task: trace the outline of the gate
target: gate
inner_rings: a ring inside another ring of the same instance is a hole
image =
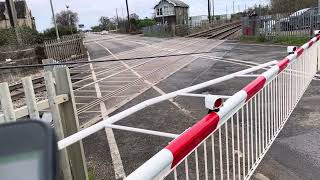
[[[168,145],[127,177],[127,179],[161,179],[165,178],[174,179],[249,179],[252,175],[280,132],[315,75],[317,71],[320,33],[307,43],[281,61],[273,61],[193,86],[160,96],[143,102],[113,116],[109,117],[98,123],[58,142],[58,146],[61,150],[86,137],[104,128],[110,128],[174,138]],[[118,121],[154,104],[168,100],[178,96],[202,96],[190,93],[239,76],[256,76],[257,78],[231,97],[219,97],[227,99],[224,104],[218,111],[210,113],[197,123],[180,135],[129,127],[114,125]],[[255,75],[249,74],[263,69],[267,69],[264,73]]]
[[[50,40],[45,42],[45,48],[46,54],[48,59],[54,59],[58,61],[70,61],[85,58],[87,55],[86,49],[83,42],[83,37],[79,34],[75,34],[77,35],[64,36],[60,39],[56,40]]]

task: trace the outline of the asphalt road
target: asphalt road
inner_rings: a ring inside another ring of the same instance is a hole
[[[279,136],[274,143],[257,170],[252,179],[278,179],[282,180],[293,179],[319,179],[320,156],[319,152],[320,124],[320,81],[313,81],[311,85],[293,113]],[[133,127],[179,134],[202,118],[207,112],[203,105],[203,100],[196,98],[179,98],[174,99],[175,104],[169,101],[157,104],[124,119],[116,124]],[[205,58],[197,58],[177,71],[165,79],[156,82],[156,88],[148,88],[114,110],[109,116],[113,115],[135,105],[140,102],[161,95],[157,88],[166,93],[170,92],[248,68],[247,66],[233,63],[228,63]],[[114,130],[114,135],[124,169],[125,175],[129,174],[168,144],[171,140],[167,138]],[[237,42],[225,42],[210,50],[210,55],[258,63],[262,63],[281,59],[286,56],[286,48],[279,46],[238,44]],[[105,130],[84,139],[85,151],[89,169],[96,179],[115,179],[115,172],[112,164],[114,156],[110,151]],[[101,40],[101,35],[95,35],[87,39],[100,39],[99,44],[92,42],[88,43],[88,49],[92,58],[100,58],[110,54],[102,46],[106,47],[115,54],[119,54],[135,49],[158,44],[164,47],[171,44],[173,39],[159,39],[135,36],[110,37],[113,39]],[[223,95],[231,95],[243,88],[252,79],[237,78],[199,91],[196,93],[207,93]],[[217,43],[213,39],[211,43]],[[187,38],[181,41],[188,41]],[[140,69],[141,74],[144,69]]]

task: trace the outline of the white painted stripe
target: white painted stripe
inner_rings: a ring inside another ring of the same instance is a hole
[[[127,177],[126,180],[148,180],[161,179],[171,171],[171,165],[173,161],[174,158],[172,152],[166,149],[163,149],[155,155],[145,163]]]
[[[279,66],[273,66],[272,68],[262,74],[266,79],[266,81],[265,85],[269,83],[272,79],[278,75],[280,69]]]
[[[305,50],[309,48],[309,42],[305,44],[301,47]]]
[[[314,43],[317,42],[317,37],[315,37],[311,39]]]
[[[192,115],[192,113],[183,108],[177,103],[175,102],[171,99],[169,101],[180,110],[186,115],[189,117],[194,118]],[[165,95],[166,93],[159,88],[154,85],[154,84],[147,80],[144,80],[144,82],[148,84],[161,95]],[[141,76],[138,72],[134,70],[124,62],[122,61],[120,61],[123,65],[139,78],[143,78],[143,76]],[[119,59],[118,57],[111,52],[108,48],[97,42],[97,44],[98,44],[110,53],[115,59]]]
[[[217,129],[227,121],[234,113],[238,111],[238,109],[244,105],[247,98],[247,92],[243,90],[241,90],[226,101],[223,105],[223,106],[217,114],[219,115],[220,119],[219,123],[218,124]]]
[[[290,54],[289,56],[286,57],[291,61],[289,62],[293,62],[297,57],[297,54],[295,53],[294,54]]]

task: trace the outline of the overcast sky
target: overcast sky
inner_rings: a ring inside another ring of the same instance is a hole
[[[125,0],[53,0],[54,9],[56,13],[64,9],[66,9],[65,5],[68,4],[71,10],[77,12],[79,15],[79,24],[84,24],[86,29],[94,25],[98,24],[98,20],[100,16],[105,16],[112,17],[116,15],[116,8],[118,9],[118,13],[121,18],[122,15],[126,16]],[[37,29],[41,31],[47,28],[52,26],[51,18],[50,1],[48,0],[26,0],[31,11],[36,20]],[[160,0],[128,0],[129,3],[130,13],[135,13],[142,17],[151,17],[153,12],[153,6]],[[190,16],[199,15],[207,15],[207,0],[182,0],[190,5],[189,13],[190,11]],[[228,6],[228,11],[229,13],[233,11],[233,4],[232,0],[215,0],[215,10],[216,14],[225,14],[226,10],[226,6]],[[245,5],[249,6],[253,6],[256,4],[262,4],[266,2],[266,0],[235,0],[235,8],[237,12],[239,4],[241,12],[245,7]]]

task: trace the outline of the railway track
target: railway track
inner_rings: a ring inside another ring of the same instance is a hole
[[[10,95],[11,93],[11,99],[14,101],[18,100],[24,97],[25,97],[23,86],[21,81],[20,83],[17,83],[9,85]],[[32,79],[34,89],[35,93],[35,94],[46,91],[46,85],[45,87],[44,77],[40,77]],[[77,73],[73,74],[70,75],[76,75]]]
[[[234,34],[239,31],[240,31],[241,27],[241,23],[239,22],[234,22],[236,23],[231,23],[225,24],[212,28],[211,28],[208,30],[203,31],[187,36],[188,37],[199,38],[216,39],[223,40],[221,39],[226,39]]]
[[[23,87],[22,83],[17,83],[9,86],[10,94],[11,92],[11,97],[13,101],[19,100],[19,99],[24,97],[25,96]],[[39,78],[35,78],[32,80],[35,93],[36,94],[40,92],[45,91],[46,86],[45,88],[44,78],[42,77],[37,77]]]

